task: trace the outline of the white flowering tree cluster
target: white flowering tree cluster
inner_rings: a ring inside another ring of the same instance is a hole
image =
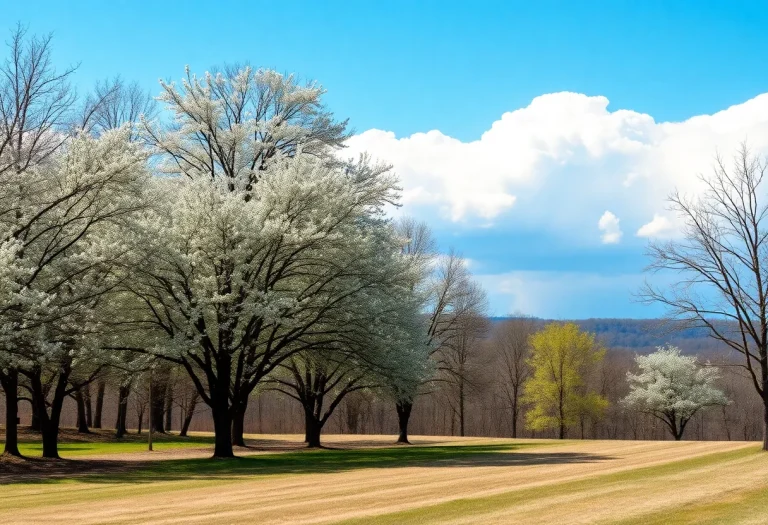
[[[5,380],[22,376],[26,379],[31,402],[41,425],[44,457],[56,457],[59,419],[64,399],[85,384],[91,381],[108,360],[101,350],[101,301],[123,281],[119,263],[129,250],[120,235],[144,204],[143,193],[148,181],[145,152],[129,142],[127,130],[115,130],[98,139],[82,134],[65,143],[43,163],[20,171],[10,170],[3,174],[3,203],[0,212],[3,254],[8,263],[3,273],[0,313]],[[15,403],[14,384],[8,382],[6,392],[7,405]]]
[[[306,407],[310,445],[319,444],[321,427],[348,393],[364,389],[396,394],[413,391],[429,375],[430,319],[423,316],[425,258],[407,256],[414,239],[402,235],[386,216],[385,207],[397,204],[400,189],[389,168],[364,159],[341,161],[338,152],[348,135],[345,122],[336,121],[321,103],[323,89],[268,70],[232,67],[198,77],[188,71],[181,84],[162,83],[159,98],[167,113],[158,121],[155,105],[136,86],[117,80],[101,84],[81,105],[67,83],[72,70],[57,73],[50,64],[50,38],[29,37],[20,27],[11,39],[10,56],[0,76],[0,380],[6,399],[6,453],[17,454],[17,403],[28,401],[43,437],[43,456],[57,459],[59,424],[65,398],[74,396],[83,417],[90,384],[97,380],[101,398],[107,376],[119,388],[117,434],[125,432],[126,410],[132,387],[150,371],[183,370],[213,417],[216,457],[233,456],[233,444],[243,444],[243,421],[250,395],[259,387],[289,389]]]
[[[74,69],[57,71],[50,60],[51,37],[28,36],[25,28],[17,27],[8,42],[8,56],[0,66],[0,291],[0,379],[6,399],[6,434],[5,453],[17,455],[17,419],[19,399],[30,401],[43,436],[43,456],[58,457],[57,444],[59,420],[64,399],[89,382],[109,360],[100,343],[103,324],[100,307],[107,295],[116,289],[124,275],[117,263],[128,251],[119,234],[134,221],[133,214],[144,206],[143,194],[148,180],[146,151],[128,141],[127,128],[104,132],[98,139],[77,130],[77,98],[67,82]],[[22,386],[29,395],[20,396]]]
[[[653,416],[665,423],[675,440],[681,440],[689,420],[701,410],[707,407],[727,405],[728,401],[724,393],[716,387],[715,383],[719,377],[717,368],[709,366],[701,366],[696,357],[682,355],[680,349],[673,346],[659,347],[655,353],[634,358],[639,369],[639,374],[628,373],[627,378],[630,385],[630,393],[621,401],[625,406]]]
[[[161,97],[176,120],[168,127],[144,120],[143,131],[162,161],[157,165],[164,174],[148,183],[148,207],[122,241],[130,246],[131,257],[123,259],[130,277],[124,281],[119,301],[122,326],[134,327],[132,336],[119,331],[109,348],[149,354],[183,367],[212,413],[216,435],[215,456],[232,456],[232,444],[242,444],[242,422],[250,394],[288,359],[303,357],[317,361],[337,352],[359,355],[360,362],[388,362],[394,376],[394,363],[400,361],[402,375],[419,366],[407,359],[419,356],[411,320],[394,330],[384,328],[398,319],[418,318],[418,303],[409,285],[416,269],[411,259],[401,256],[401,241],[383,215],[383,208],[398,199],[396,180],[385,166],[372,165],[365,159],[349,164],[334,160],[333,150],[345,136],[343,124],[334,124],[318,101],[323,91],[314,86],[299,86],[292,78],[246,68],[198,78],[189,73],[181,87],[166,83]],[[371,346],[360,341],[361,333],[377,341]],[[393,300],[401,311],[393,316]],[[386,330],[386,339],[374,337]]]

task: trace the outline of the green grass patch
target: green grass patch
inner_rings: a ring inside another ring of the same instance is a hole
[[[142,435],[130,434],[119,440],[109,436],[109,440],[104,441],[105,433],[90,436],[86,435],[76,441],[64,437],[59,443],[58,447],[60,455],[64,458],[75,458],[79,456],[130,453],[148,451],[147,434]],[[158,434],[153,436],[153,448],[158,451],[187,448],[198,448],[213,445],[213,436],[195,436],[181,437],[170,434]],[[42,453],[42,443],[38,440],[22,440],[19,444],[20,451],[23,455],[31,457],[40,457]]]

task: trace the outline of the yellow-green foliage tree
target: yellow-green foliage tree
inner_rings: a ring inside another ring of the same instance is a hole
[[[590,372],[604,358],[605,352],[592,333],[581,331],[575,323],[550,323],[542,330],[532,335],[530,340],[531,352],[529,360],[533,373],[525,385],[523,400],[532,407],[526,415],[526,426],[532,430],[557,429],[560,440],[564,438],[569,427],[586,418],[594,419],[601,417],[608,404],[606,399],[590,389],[587,382]]]

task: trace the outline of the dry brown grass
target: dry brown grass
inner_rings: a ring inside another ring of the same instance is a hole
[[[366,522],[379,515],[385,522],[484,523],[580,523],[613,522],[720,497],[768,483],[768,458],[757,454],[725,456],[722,461],[697,463],[683,469],[660,469],[658,475],[639,470],[711,455],[717,457],[755,444],[730,442],[664,442],[592,441],[556,443],[543,440],[521,449],[469,456],[463,461],[437,461],[432,464],[348,469],[335,472],[266,475],[234,473],[230,476],[191,476],[186,478],[135,480],[84,478],[67,484],[13,484],[0,487],[0,523],[212,523],[333,523],[344,519]],[[391,436],[327,436],[325,446],[343,448],[391,446]],[[510,440],[435,437],[414,439],[417,445],[469,446],[514,443]],[[268,448],[290,450],[299,446],[297,436],[258,436]],[[151,459],[207,456],[208,450],[179,450],[152,454]],[[125,454],[108,458],[122,462],[149,459],[147,454]],[[434,510],[407,514],[412,510],[433,506]],[[462,513],[462,500],[470,502]],[[252,449],[243,453],[265,453]],[[405,511],[403,515],[385,516]]]

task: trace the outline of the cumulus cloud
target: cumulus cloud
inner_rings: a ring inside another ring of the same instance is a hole
[[[607,97],[565,92],[538,96],[526,107],[505,113],[478,140],[462,141],[435,130],[399,138],[392,132],[372,129],[350,138],[344,154],[353,156],[366,151],[376,158],[391,163],[402,180],[404,209],[409,213],[482,227],[502,222],[530,229],[543,229],[589,240],[587,232],[594,231],[594,217],[610,206],[622,219],[622,224],[637,232],[662,231],[666,224],[655,218],[664,208],[664,200],[674,187],[686,193],[699,191],[698,175],[709,170],[717,152],[728,156],[745,137],[756,154],[768,152],[768,93],[711,115],[696,116],[682,122],[656,122],[652,116],[627,109],[610,110]]]
[[[603,244],[615,244],[619,242],[622,236],[622,232],[619,223],[620,221],[618,217],[609,211],[605,211],[598,222],[598,228],[603,232],[601,237]]]
[[[664,216],[658,214],[654,214],[653,219],[639,228],[637,232],[637,236],[642,237],[662,237],[669,236],[675,233],[675,228],[671,220]]]

